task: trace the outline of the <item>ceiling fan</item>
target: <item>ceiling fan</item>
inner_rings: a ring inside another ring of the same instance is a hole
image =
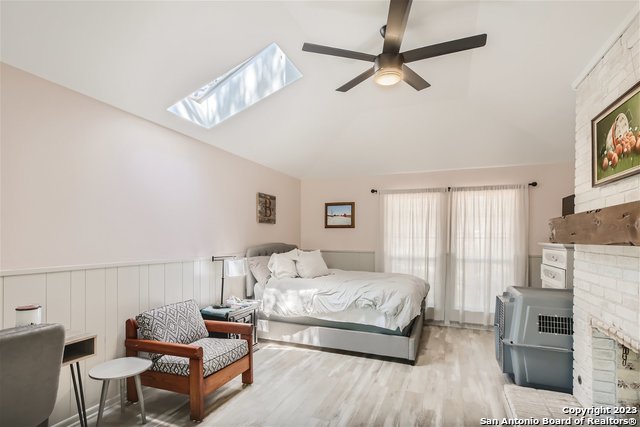
[[[387,22],[379,31],[384,39],[383,50],[378,56],[374,55],[309,43],[304,43],[302,50],[304,51],[372,62],[374,66],[335,90],[342,92],[346,92],[373,75],[377,84],[386,86],[395,84],[402,80],[418,91],[426,88],[431,85],[405,64],[412,62],[484,46],[486,42],[487,35],[483,34],[450,41],[410,50],[400,53],[400,48],[410,12],[412,0],[391,0]]]

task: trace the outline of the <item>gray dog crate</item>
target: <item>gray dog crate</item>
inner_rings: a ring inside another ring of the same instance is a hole
[[[503,372],[512,375],[517,385],[566,392],[572,392],[573,314],[572,310],[573,294],[572,289],[547,289],[516,287],[509,287],[506,292],[496,298],[495,320],[494,325],[496,358]]]

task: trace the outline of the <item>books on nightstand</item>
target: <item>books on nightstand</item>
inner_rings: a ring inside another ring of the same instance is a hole
[[[209,316],[213,318],[224,320],[228,318],[229,313],[235,310],[235,308],[228,307],[224,308],[215,308],[211,305],[201,309],[201,314],[204,315]]]
[[[255,300],[240,300],[236,298],[227,300],[227,305],[223,306],[215,305],[210,305],[200,310],[203,316],[209,316],[213,318],[224,320],[228,319],[230,313],[236,310],[256,306],[260,302]]]

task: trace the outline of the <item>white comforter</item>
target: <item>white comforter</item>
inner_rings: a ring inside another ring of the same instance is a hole
[[[284,317],[313,317],[322,319],[325,315],[352,309],[372,309],[384,313],[386,329],[404,329],[414,318],[420,314],[421,304],[428,292],[429,286],[425,281],[414,276],[403,274],[350,271],[331,269],[331,274],[313,279],[293,278],[280,279],[270,278],[265,286],[262,297],[263,303],[262,311],[267,316],[276,315]]]

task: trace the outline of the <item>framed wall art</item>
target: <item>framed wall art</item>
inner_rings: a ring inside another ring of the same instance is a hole
[[[595,187],[636,174],[640,172],[640,81],[628,91],[610,105],[592,120],[592,185]]]
[[[325,228],[355,228],[355,202],[333,202],[331,203],[325,203]]]
[[[276,224],[276,196],[271,195],[263,193],[257,193],[257,219],[258,223],[272,224]]]

